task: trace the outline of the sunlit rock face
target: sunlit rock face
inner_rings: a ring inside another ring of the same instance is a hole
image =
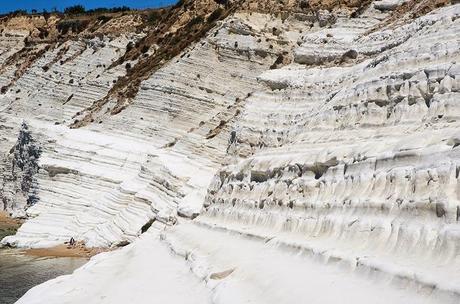
[[[129,41],[142,40],[146,33],[125,32],[117,36],[72,40],[48,48],[14,82],[14,67],[4,67],[0,80],[9,86],[0,97],[0,144],[3,170],[9,173],[14,153],[9,152],[21,136],[21,124],[24,120],[40,154],[31,161],[36,165],[28,194],[33,196],[33,203],[4,203],[5,210],[29,216],[16,235],[2,239],[2,244],[23,247],[44,247],[61,244],[73,237],[91,247],[114,247],[131,242],[128,247],[100,256],[75,274],[32,289],[19,303],[58,303],[63,295],[72,304],[107,296],[107,303],[126,303],[129,294],[116,292],[126,281],[141,288],[146,281],[171,286],[178,283],[168,274],[162,282],[148,271],[148,265],[166,272],[182,268],[193,270],[181,279],[182,291],[200,289],[200,303],[294,303],[298,301],[324,303],[457,303],[460,299],[459,221],[460,111],[460,5],[419,1],[376,1],[360,7],[352,1],[326,2],[318,10],[271,14],[265,6],[249,1],[220,21],[207,34],[142,81],[138,91],[115,115],[111,111],[120,104],[111,94],[117,80],[128,73],[125,64],[114,64],[126,51]],[[1,44],[22,48],[21,38],[3,35]],[[83,111],[93,118],[85,127],[74,128]],[[114,268],[127,264],[123,277],[115,282]],[[135,301],[148,303],[150,296],[140,293]],[[167,298],[173,287],[155,291]],[[305,5],[290,0],[286,10]],[[153,263],[145,252],[157,248]],[[74,285],[91,286],[84,295]],[[4,186],[3,198],[15,190]],[[177,303],[183,303],[183,294],[174,294]],[[108,280],[112,284],[109,292],[102,284]],[[152,222],[154,226],[139,238]],[[203,281],[198,289],[196,277]],[[3,174],[4,185],[9,175]]]

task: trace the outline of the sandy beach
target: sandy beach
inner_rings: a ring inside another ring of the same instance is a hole
[[[66,244],[58,245],[58,246],[47,248],[43,248],[27,249],[23,251],[24,254],[32,256],[43,257],[79,257],[88,259],[93,256],[99,253],[104,252],[110,250],[106,248],[86,248],[82,242],[78,242],[73,246]]]
[[[1,239],[6,236],[11,235],[16,233],[17,229],[21,226],[24,221],[23,220],[11,218],[6,212],[1,211],[0,214],[0,239]]]
[[[21,251],[26,255],[40,257],[74,257],[89,258],[101,252],[109,250],[105,248],[86,248],[83,242],[78,242],[72,246],[68,244],[64,244],[49,248],[44,248],[28,249]],[[17,230],[22,224],[25,220],[16,219],[11,217],[5,212],[0,212],[0,239],[6,236],[10,235],[15,234]]]

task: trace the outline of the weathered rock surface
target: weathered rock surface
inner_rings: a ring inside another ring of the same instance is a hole
[[[124,32],[114,37],[79,38],[49,48],[16,79],[14,66],[6,65],[0,78],[9,88],[0,98],[0,151],[5,154],[3,168],[10,165],[8,153],[17,140],[21,121],[25,120],[40,149],[39,168],[33,179],[33,195],[39,200],[25,210],[29,218],[16,235],[3,239],[2,243],[22,247],[44,247],[60,244],[73,237],[89,246],[113,247],[131,242],[130,246],[98,256],[71,276],[59,278],[30,290],[19,303],[58,303],[63,297],[69,302],[120,303],[128,301],[128,294],[120,292],[126,284],[143,287],[148,279],[157,284],[178,286],[169,273],[161,283],[162,271],[193,270],[180,278],[183,291],[199,288],[201,303],[291,303],[296,302],[331,303],[457,303],[460,299],[459,221],[460,111],[460,6],[440,1],[376,1],[365,4],[343,1],[304,4],[300,1],[289,1],[284,8],[276,6],[277,15],[267,11],[271,4],[243,1],[201,39],[155,70],[145,74],[137,89],[118,79],[134,77],[118,59],[126,58],[128,41],[145,41],[149,34]],[[166,299],[175,288],[157,288],[135,298],[137,303],[149,303],[152,293]],[[6,49],[22,49],[21,38],[2,35],[0,45]],[[12,211],[24,206],[7,202],[4,209]],[[203,10],[210,3],[198,0],[195,9]],[[183,293],[174,295],[176,303],[184,303]],[[145,65],[141,56],[127,62]],[[91,286],[85,294],[74,285]],[[0,60],[7,62],[11,54],[2,53]],[[181,18],[188,18],[189,10],[182,8]],[[156,251],[150,260],[148,251]],[[122,264],[126,272],[117,272]]]
[[[23,216],[25,207],[33,205],[38,200],[36,187],[37,183],[35,176],[39,169],[38,162],[41,152],[40,147],[36,144],[34,139],[28,128],[27,124],[23,123],[16,143],[14,146],[3,159],[2,183],[0,189],[0,198],[3,204],[2,210],[13,209],[14,216]]]

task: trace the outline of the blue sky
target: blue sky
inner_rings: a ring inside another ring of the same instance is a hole
[[[30,10],[35,9],[40,12],[44,9],[51,11],[55,6],[58,10],[62,10],[66,7],[78,4],[84,5],[86,9],[101,7],[128,6],[132,8],[143,8],[164,6],[176,3],[177,0],[91,0],[40,0],[0,0],[0,13],[6,13],[20,9]]]

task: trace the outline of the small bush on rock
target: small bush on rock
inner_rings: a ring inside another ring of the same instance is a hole
[[[78,14],[82,14],[86,12],[84,6],[80,5],[75,5],[73,6],[72,6],[65,8],[64,13],[67,14],[73,15]]]
[[[208,18],[207,17],[207,22],[210,23],[211,23],[219,19],[222,15],[224,10],[220,7],[218,8],[210,14]]]

